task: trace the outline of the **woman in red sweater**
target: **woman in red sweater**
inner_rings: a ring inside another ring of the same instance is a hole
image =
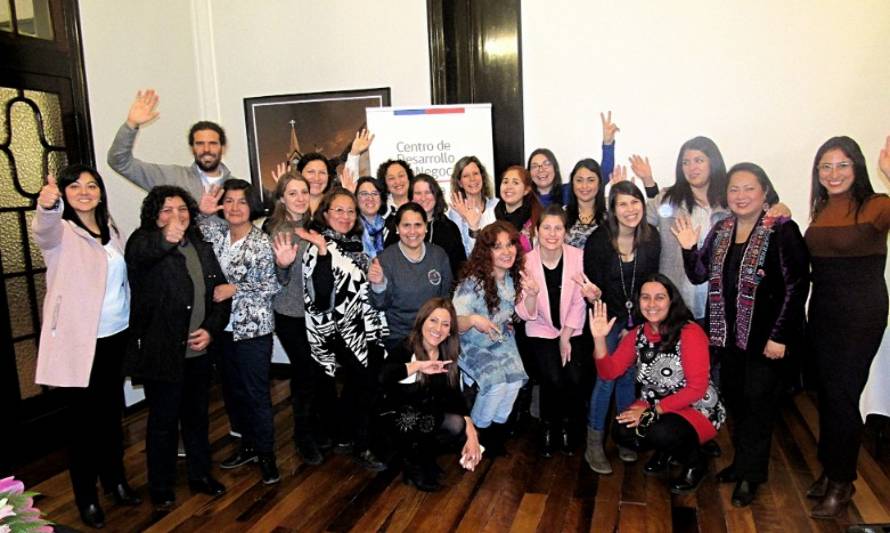
[[[636,364],[636,381],[639,386],[640,398],[615,418],[619,422],[612,436],[619,445],[639,451],[656,450],[653,460],[662,460],[668,456],[680,461],[684,467],[681,475],[670,482],[671,493],[687,494],[695,491],[707,471],[706,464],[700,450],[700,444],[713,438],[725,418],[725,411],[709,378],[709,356],[707,335],[695,322],[673,283],[662,274],[655,273],[645,276],[640,288],[635,322],[643,324],[630,329],[611,356],[607,352],[606,338],[616,319],[608,320],[605,302],[596,302],[590,318],[590,327],[595,345],[594,354],[598,375],[607,380],[615,379]],[[644,468],[653,473],[664,470],[651,462]]]

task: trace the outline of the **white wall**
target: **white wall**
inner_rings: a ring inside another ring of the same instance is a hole
[[[887,190],[876,169],[877,151],[890,131],[890,47],[886,36],[890,23],[890,5],[884,0],[864,0],[853,3],[840,0],[746,1],[676,0],[672,2],[629,0],[624,2],[555,0],[529,0],[522,3],[522,34],[526,151],[542,146],[553,148],[565,176],[579,158],[591,156],[600,160],[600,110],[610,110],[621,129],[617,139],[617,161],[624,164],[631,153],[649,154],[657,180],[663,187],[673,182],[677,152],[683,141],[700,134],[716,140],[728,165],[745,160],[760,164],[772,178],[780,194],[803,226],[807,221],[810,171],[816,148],[830,136],[846,134],[859,141],[869,161],[872,180],[880,190]]]
[[[144,193],[115,174],[105,163],[106,152],[138,88],[154,88],[160,93],[160,118],[140,131],[135,151],[137,158],[155,162],[189,164],[192,158],[186,139],[189,126],[200,119],[218,120],[227,131],[229,146],[223,160],[236,176],[249,178],[243,97],[390,86],[393,105],[430,104],[426,10],[424,1],[390,0],[383,2],[276,0],[245,2],[238,0],[155,0],[147,3],[134,0],[91,0],[80,3],[86,73],[98,170],[107,179],[113,214],[123,229],[130,231],[138,225],[138,210]]]

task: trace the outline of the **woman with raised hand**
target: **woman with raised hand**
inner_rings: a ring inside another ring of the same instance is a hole
[[[362,240],[364,252],[372,259],[382,252],[386,245],[386,221],[385,217],[388,207],[384,202],[386,196],[385,189],[377,179],[366,176],[359,179],[356,185],[356,197],[358,202],[359,216],[363,229]]]
[[[702,246],[698,246],[700,229],[684,217],[678,218],[672,231],[683,250],[687,275],[693,283],[707,283],[709,296],[706,313],[711,347],[720,360],[720,390],[733,420],[733,444],[735,451],[733,462],[716,476],[720,482],[735,483],[731,504],[738,507],[747,506],[754,500],[758,486],[767,481],[772,430],[782,389],[783,361],[788,351],[797,348],[803,332],[804,310],[809,286],[807,249],[799,228],[791,219],[765,216],[767,209],[778,202],[778,195],[763,169],[752,163],[738,163],[728,171],[727,201],[732,214],[714,225]],[[667,468],[668,458],[663,454],[656,454],[645,467],[653,473]]]
[[[582,159],[575,165],[570,174],[570,183],[568,199],[565,209],[566,217],[566,243],[577,248],[583,249],[588,238],[604,220],[606,215],[605,186],[600,165],[594,159]]]
[[[534,182],[533,191],[542,207],[546,207],[553,203],[560,205],[568,205],[570,200],[570,187],[563,184],[558,162],[551,150],[544,148],[538,148],[530,154],[527,162],[526,169]],[[602,155],[602,167],[605,180],[600,186],[604,186],[609,181],[614,165],[614,143],[615,135],[620,129],[612,121],[610,110],[607,116],[600,112],[603,132]]]
[[[619,446],[639,451],[654,450],[659,454],[672,457],[684,465],[681,474],[668,483],[673,494],[689,494],[695,492],[707,471],[707,464],[700,450],[701,443],[711,440],[725,420],[725,413],[716,389],[709,379],[709,354],[706,334],[694,321],[677,289],[668,278],[657,272],[643,276],[634,307],[637,323],[620,342],[614,352],[608,349],[607,337],[618,320],[609,317],[607,302],[595,302],[590,318],[590,327],[595,345],[594,355],[598,374],[606,379],[613,379],[636,367],[636,382],[640,391],[638,399],[618,413],[613,438]]]
[[[819,401],[819,436],[818,456],[824,471],[807,492],[807,496],[819,500],[810,513],[813,518],[832,518],[843,512],[852,497],[863,428],[863,422],[859,410],[859,399],[867,381],[870,367],[879,347],[887,325],[888,295],[884,276],[887,234],[890,229],[890,197],[875,193],[869,178],[866,161],[858,144],[851,138],[844,136],[830,138],[817,150],[812,169],[811,203],[811,223],[804,236],[811,256],[813,285],[809,308],[809,329],[816,360]],[[890,136],[879,156],[879,169],[890,180]]]
[[[454,167],[451,178],[451,207],[447,212],[448,217],[458,226],[466,253],[468,258],[472,253],[476,237],[481,229],[496,220],[494,208],[498,200],[493,194],[492,184],[485,168],[476,156],[465,156],[458,160]]]
[[[219,189],[213,188],[201,198],[199,224],[205,240],[211,244],[228,282],[214,290],[214,301],[232,300],[232,309],[229,323],[217,339],[224,388],[227,392],[226,407],[233,424],[242,434],[240,448],[220,464],[221,468],[230,469],[252,462],[259,462],[263,484],[279,483],[280,477],[275,459],[274,424],[270,392],[270,376],[274,325],[273,298],[280,290],[276,275],[274,255],[269,237],[252,223],[261,210],[258,198],[251,184],[242,180],[229,180]],[[224,220],[214,214],[221,209]]]
[[[123,434],[121,428],[123,397],[122,361],[128,337],[130,294],[121,235],[111,218],[103,180],[95,170],[84,165],[70,165],[61,170],[57,179],[50,174],[37,199],[33,231],[47,268],[47,283],[36,371],[36,384],[63,388],[69,408],[68,451],[69,471],[76,504],[84,523],[92,527],[103,527],[105,518],[99,503],[96,487],[97,479],[118,505],[137,505],[142,501],[128,484],[123,464]]]
[[[476,392],[471,414],[474,425],[484,431],[486,445],[493,455],[504,454],[505,426],[520,388],[528,378],[517,350],[512,318],[521,293],[520,275],[525,255],[519,243],[519,234],[512,225],[503,221],[495,221],[482,229],[456,288],[453,299],[458,318],[462,352],[458,363],[466,385]]]
[[[635,324],[633,312],[636,306],[634,296],[645,276],[657,272],[661,248],[658,230],[646,222],[645,198],[637,186],[628,181],[617,181],[610,190],[607,220],[588,238],[584,251],[584,272],[600,293],[602,300],[608,304],[611,316],[615,318],[613,329],[607,337],[608,349],[612,350]],[[633,401],[634,391],[633,368],[628,368],[625,374],[608,379],[597,377],[591,397],[588,419],[588,439],[585,457],[593,471],[602,474],[609,474],[613,471],[603,448],[603,437],[612,396],[614,391],[617,412],[623,411]],[[637,461],[637,453],[626,447],[619,447],[619,458],[625,462]]]
[[[374,307],[385,312],[390,333],[385,340],[385,348],[390,351],[408,336],[419,308],[430,298],[450,296],[452,284],[451,270],[447,255],[442,248],[434,244],[425,242],[427,227],[426,213],[420,205],[414,202],[407,202],[397,209],[394,220],[399,242],[389,246],[370,264],[367,280],[371,283],[370,301]]]
[[[199,209],[194,199],[182,187],[158,186],[149,191],[142,205],[139,227],[128,240],[125,254],[132,293],[130,321],[131,337],[127,351],[125,374],[144,384],[148,413],[146,452],[148,480],[152,501],[159,509],[170,509],[175,501],[177,451],[180,429],[185,449],[189,486],[194,491],[212,495],[222,494],[226,488],[211,476],[208,407],[212,364],[206,348],[219,337],[229,320],[231,301],[214,299],[215,290],[227,283],[211,246],[205,242],[195,222]]]
[[[339,424],[337,450],[343,453],[353,452],[355,462],[368,469],[381,472],[387,466],[371,451],[371,418],[375,408],[379,368],[385,356],[383,344],[388,332],[385,314],[371,306],[367,273],[371,263],[361,243],[362,227],[357,214],[357,203],[352,193],[342,188],[334,188],[325,195],[314,214],[311,232],[299,228],[298,235],[310,243],[302,257],[306,312],[306,324],[312,357],[327,375],[321,385],[325,392],[318,409],[324,410],[323,418],[328,425]],[[344,376],[345,382],[339,402],[337,402],[334,378],[338,372]],[[334,413],[332,407],[339,407],[339,413]]]
[[[297,229],[306,227],[310,218],[309,207],[309,185],[306,179],[298,174],[286,174],[278,180],[275,197],[276,202],[271,216],[263,224],[264,229],[271,239],[275,258],[277,279],[282,288],[272,301],[276,334],[290,362],[291,380],[291,398],[294,421],[294,438],[296,449],[305,463],[312,465],[322,464],[324,458],[320,450],[327,444],[330,448],[330,440],[323,433],[318,415],[317,403],[317,384],[321,377],[321,373],[309,354],[310,349],[306,333],[302,263],[301,258],[308,244],[295,233]]]
[[[566,215],[559,205],[553,204],[544,210],[538,222],[538,242],[535,248],[526,255],[523,274],[526,278],[520,304],[516,306],[517,315],[526,322],[527,346],[537,370],[541,385],[540,408],[543,431],[541,441],[541,455],[550,458],[556,448],[571,456],[575,445],[575,436],[583,425],[586,399],[583,394],[585,381],[591,372],[590,359],[581,350],[581,335],[585,324],[586,306],[582,290],[585,286],[583,276],[583,252],[564,243]]]
[[[520,234],[520,241],[524,251],[528,252],[532,249],[535,238],[535,233],[542,208],[533,191],[533,183],[527,171],[519,165],[514,165],[506,169],[502,175],[500,189],[500,199],[494,208],[496,220],[504,220],[514,226]]]
[[[423,491],[432,492],[442,489],[438,479],[442,472],[436,462],[437,456],[443,452],[460,450],[460,465],[473,471],[481,459],[482,453],[477,432],[470,417],[460,387],[460,378],[457,361],[460,350],[457,316],[451,301],[445,298],[435,297],[423,304],[407,338],[390,352],[382,371],[382,381],[386,389],[391,431],[405,463],[404,481]]]

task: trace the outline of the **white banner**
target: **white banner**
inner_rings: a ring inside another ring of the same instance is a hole
[[[389,159],[401,159],[408,162],[415,174],[425,173],[434,177],[441,185],[448,199],[450,195],[450,179],[453,167],[461,157],[475,154],[484,165],[494,184],[493,148],[491,118],[491,104],[467,104],[418,107],[366,108],[368,130],[376,136],[369,152],[371,170],[375,172],[379,165]]]

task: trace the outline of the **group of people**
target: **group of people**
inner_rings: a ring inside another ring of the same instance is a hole
[[[357,463],[374,472],[400,462],[406,483],[428,492],[442,488],[437,456],[450,450],[469,471],[486,455],[503,455],[510,433],[531,409],[531,386],[539,385],[540,455],[572,454],[583,445],[589,467],[603,476],[612,472],[604,437],[610,432],[622,461],[635,462],[642,451],[654,450],[643,471],[657,476],[680,464],[668,487],[676,494],[693,493],[707,472],[707,456],[721,453],[713,438],[730,415],[734,460],[716,478],[734,485],[732,504],[746,507],[767,480],[771,434],[789,363],[802,352],[815,353],[820,420],[819,458],[825,470],[809,490],[815,518],[834,517],[850,502],[862,429],[857,403],[887,323],[888,302],[884,278],[890,199],[874,193],[860,147],[849,137],[834,137],[820,147],[813,162],[811,223],[804,237],[764,170],[752,162],[726,167],[716,143],[703,136],[689,140],[680,147],[674,183],[660,192],[647,159],[634,154],[628,162],[643,191],[614,162],[615,123],[603,114],[602,162],[581,159],[564,182],[552,151],[535,149],[524,166],[512,165],[501,174],[497,198],[487,169],[476,156],[463,157],[454,165],[449,203],[438,181],[399,160],[386,160],[374,176],[358,176],[358,159],[374,142],[368,131],[358,131],[341,175],[323,154],[305,153],[294,168],[276,168],[273,208],[265,214],[258,189],[232,175],[221,161],[226,142],[224,130],[213,122],[197,122],[188,134],[195,161],[190,167],[147,163],[132,156],[137,130],[157,117],[158,94],[139,91],[107,154],[110,168],[147,190],[137,230],[126,240],[111,219],[104,181],[94,169],[73,164],[47,180],[38,198],[33,231],[48,268],[36,382],[66,388],[71,408],[70,474],[82,520],[95,528],[105,524],[95,480],[122,506],[142,502],[125,478],[121,429],[122,375],[144,385],[148,409],[146,440],[149,492],[155,507],[174,506],[177,452],[181,435],[191,490],[216,496],[227,489],[211,475],[207,392],[216,366],[232,431],[241,437],[237,450],[218,465],[227,470],[256,462],[264,484],[278,483],[270,376],[274,332],[290,361],[295,446],[304,463],[318,466],[328,452],[350,454]],[[890,137],[878,165],[890,180]]]

